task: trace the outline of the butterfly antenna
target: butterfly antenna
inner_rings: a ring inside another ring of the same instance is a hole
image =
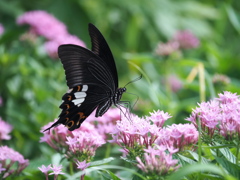
[[[141,79],[142,77],[142,73],[140,76],[133,80],[127,83],[124,87],[125,87],[129,84],[137,81]]]

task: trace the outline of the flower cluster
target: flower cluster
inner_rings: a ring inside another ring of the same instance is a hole
[[[192,124],[173,124],[173,125],[165,127],[166,128],[161,129],[157,140],[156,143],[156,144],[168,147],[169,150],[171,148],[178,149],[178,151],[182,151],[190,145],[195,144],[198,142],[198,132],[194,125]]]
[[[170,116],[168,113],[164,113],[163,111],[154,111],[149,117],[143,118],[134,115],[130,115],[130,119],[129,119],[125,117],[121,119],[123,120],[117,122],[115,129],[112,133],[112,137],[113,139],[109,141],[109,142],[118,144],[124,151],[126,155],[130,156],[130,158],[134,158],[139,155],[143,153],[143,150],[153,145],[153,144],[157,138],[160,130],[161,129],[163,124]]]
[[[69,145],[69,151],[67,151],[67,155],[66,153],[67,158],[72,159],[76,158],[82,160],[86,160],[89,162],[95,154],[96,149],[104,144],[105,144],[105,142],[103,138],[99,133],[95,131],[91,132],[77,131],[72,131],[73,137],[68,136],[67,139],[66,143]]]
[[[147,174],[148,175],[149,175],[152,177],[156,177],[156,179],[158,179],[157,177],[166,175],[174,171],[180,167],[178,164],[178,160],[176,160],[172,158],[172,154],[171,152],[167,154],[166,152],[167,148],[164,146],[156,146],[156,148],[154,149],[150,147],[147,149],[145,149],[144,158],[136,157],[137,163],[137,167]]]
[[[0,146],[0,165],[1,163],[0,169],[2,177],[5,178],[11,175],[17,175],[21,173],[23,169],[24,169],[28,166],[29,162],[26,158],[25,160],[24,158],[21,154],[6,146]],[[16,162],[18,166],[14,166],[14,163]]]
[[[164,43],[160,42],[157,46],[156,51],[155,49],[156,53],[157,54],[163,56],[169,55],[177,51],[178,51],[179,47],[179,43],[174,41],[170,41],[166,43]]]
[[[6,122],[2,120],[1,116],[0,118],[0,140],[8,140],[12,137],[8,134],[12,131],[12,126]]]
[[[44,11],[40,10],[35,10],[37,11],[30,11],[25,13],[17,18],[17,23],[20,25],[26,24],[30,25],[30,33],[41,36],[46,37],[47,41],[44,46],[46,50],[51,57],[57,57],[57,49],[59,45],[64,44],[74,44],[85,47],[85,46],[84,42],[77,38],[76,36],[69,34],[65,25],[50,14]]]
[[[169,55],[175,52],[177,52],[182,49],[187,49],[196,48],[198,47],[200,43],[197,37],[196,37],[188,30],[182,30],[184,31],[179,31],[174,35],[173,39],[172,39],[166,43],[159,43],[155,51],[157,55],[164,56]]]
[[[198,129],[198,123],[199,125],[200,123],[202,132],[207,135],[211,138],[217,137],[219,134],[225,138],[226,140],[237,138],[239,141],[240,133],[240,122],[239,124],[240,116],[240,103],[239,96],[235,93],[233,93],[225,91],[223,94],[218,94],[219,97],[207,102],[203,102],[198,105],[200,106],[193,110],[192,114],[185,120],[191,121]]]
[[[105,140],[109,137],[108,136],[113,130],[116,124],[116,121],[121,119],[120,114],[121,114],[120,109],[116,108],[111,108],[101,117],[95,117],[95,111],[88,117],[87,121],[93,124],[94,124],[95,127],[99,134],[101,134]]]
[[[217,85],[225,85],[229,84],[231,80],[230,79],[229,77],[223,74],[214,74],[214,76],[212,78],[212,82]]]
[[[168,75],[168,76],[164,78],[163,83],[164,84],[168,87],[170,87],[167,89],[171,90],[171,91],[176,93],[177,92],[181,89],[182,89],[183,85],[183,83],[175,74],[172,74]]]
[[[179,44],[179,48],[185,49],[189,49],[198,47],[199,45],[199,40],[191,33],[192,32],[188,30],[184,30],[182,31],[178,31],[175,35],[173,39],[173,41],[178,42]]]
[[[74,137],[73,131],[69,131],[64,125],[61,124],[51,129],[50,130],[43,133],[43,137],[40,138],[40,142],[45,142],[51,147],[57,151],[63,154],[67,152],[69,149],[69,145],[67,142],[67,137]],[[74,131],[75,133],[79,131],[82,132],[92,132],[96,131],[93,125],[87,122],[84,122],[79,129],[77,129]],[[57,121],[57,119],[53,122],[51,122],[41,128],[41,132],[43,132],[46,128],[50,127],[53,123]]]

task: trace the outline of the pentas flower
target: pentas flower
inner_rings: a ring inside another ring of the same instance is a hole
[[[57,50],[60,44],[73,44],[85,47],[85,43],[79,39],[75,36],[68,33],[67,28],[63,23],[58,20],[52,15],[44,11],[40,10],[35,10],[37,11],[30,11],[25,13],[17,18],[17,23],[20,25],[26,24],[30,25],[30,33],[41,36],[46,37],[47,41],[44,46],[49,56],[54,58],[58,57],[57,54]]]
[[[47,167],[43,165],[41,166],[43,167],[38,167],[38,168],[41,172],[45,174],[46,180],[48,180],[48,171],[52,170],[51,169],[51,164],[47,166]]]
[[[12,137],[8,134],[12,131],[12,126],[6,122],[2,120],[1,116],[0,118],[0,140],[8,140]]]
[[[175,35],[173,39],[173,41],[177,42],[179,43],[179,47],[183,49],[189,49],[198,47],[200,43],[197,37],[193,34],[192,33],[192,32],[188,30],[184,30],[182,31],[178,31]]]
[[[78,169],[83,170],[84,170],[91,165],[89,164],[91,163],[86,163],[86,160],[85,160],[81,162],[77,160],[76,164]]]
[[[47,166],[47,167],[43,165],[41,166],[43,167],[38,167],[39,170],[45,174],[48,174],[48,171],[51,170],[51,164]]]
[[[147,149],[145,149],[145,152],[143,157],[142,158],[138,157],[136,157],[137,163],[137,167],[143,171],[147,175],[151,177],[151,179],[159,179],[159,176],[164,176],[171,173],[172,172],[179,168],[178,161],[172,158],[172,154],[170,153],[167,154],[166,151],[166,147],[164,146],[159,147],[155,146],[156,148],[154,149],[150,147]]]
[[[56,38],[52,40],[46,42],[44,45],[45,48],[50,57],[56,58],[57,56],[58,58],[57,51],[58,47],[63,44],[73,44],[78,45],[84,47],[85,47],[85,43],[82,41],[76,36],[68,34],[64,34],[66,35],[59,36]]]
[[[223,74],[214,74],[213,78],[212,76],[212,81],[213,83],[219,85],[217,84],[222,85],[226,85],[230,83],[231,81],[229,77]]]
[[[135,157],[142,154],[144,149],[148,148],[148,147],[153,145],[153,144],[157,138],[161,127],[159,127],[155,124],[150,121],[149,117],[147,118],[141,118],[135,115],[131,115],[129,119],[125,117],[122,118],[121,121],[117,121],[117,123],[114,132],[112,133],[112,137],[113,139],[109,141],[109,142],[118,144],[125,152],[130,158],[134,158],[135,160]]]
[[[57,180],[58,175],[61,174],[66,174],[60,171],[62,171],[62,165],[58,166],[54,165],[49,164],[51,165],[48,165],[47,167],[43,165],[41,166],[43,167],[38,167],[39,170],[45,174],[46,178],[46,180],[48,180],[48,175],[48,171],[52,170],[53,172],[49,174],[49,175],[53,175],[54,173],[54,180]]]
[[[93,156],[95,155],[96,149],[104,144],[105,144],[105,142],[103,138],[97,131],[89,132],[78,131],[74,130],[76,131],[72,131],[73,137],[68,136],[67,139],[66,143],[69,145],[69,149],[66,154],[66,157],[70,159],[74,159],[73,158],[82,160],[83,159],[87,159],[85,160],[90,161]]]
[[[0,108],[3,104],[3,99],[0,95]]]
[[[5,169],[7,168],[2,168],[2,164],[0,162],[0,175],[2,172],[3,171],[7,170]]]
[[[170,41],[166,43],[160,43],[158,44],[156,49],[155,52],[158,55],[162,56],[166,56],[178,51],[179,49],[179,43],[175,41]]]
[[[202,132],[212,138],[219,136],[219,134],[223,136],[226,140],[237,138],[239,141],[240,133],[240,103],[239,96],[235,93],[233,93],[225,91],[223,94],[218,94],[219,98],[214,98],[214,99],[207,102],[203,102],[199,104],[199,107],[195,108],[189,118],[185,119],[189,121],[191,121],[198,129],[198,121],[201,126],[201,128]]]
[[[120,114],[121,116],[121,112],[119,108],[110,108],[103,116],[95,118],[95,111],[88,117],[87,121],[93,123],[96,129],[97,129],[98,133],[102,135],[105,140],[106,140],[111,132],[113,132],[114,128],[116,124],[116,121],[121,119]]]
[[[146,120],[147,119],[151,121],[159,127],[163,127],[164,122],[168,119],[172,117],[173,116],[168,115],[170,114],[166,112],[166,113],[163,111],[157,110],[159,111],[155,111],[151,112],[150,113],[151,116],[146,116]]]
[[[24,169],[28,166],[29,162],[28,160],[24,159],[24,158],[21,154],[6,146],[0,146],[0,161],[2,172],[2,177],[5,178],[11,175],[16,175],[20,174],[23,170]],[[14,166],[14,163],[17,162],[17,166]]]
[[[0,37],[4,32],[4,28],[2,24],[0,24]]]
[[[182,81],[174,74],[171,74],[169,75],[165,78],[163,82],[168,88],[169,85],[169,88],[171,91],[176,93],[177,92],[181,89],[182,89],[183,85]]]
[[[53,165],[54,166],[50,167],[53,172],[48,175],[50,175],[54,174],[56,176],[60,174],[66,174],[60,171],[62,171],[62,165],[59,166]]]
[[[37,11],[30,11],[25,13],[17,18],[17,24],[21,25],[26,24],[30,25],[31,31],[31,32],[41,36],[47,37],[45,38],[49,39],[54,39],[58,37],[59,36],[68,34],[67,28],[66,27],[62,22],[58,21],[55,17],[48,13],[44,11],[40,10],[35,10]]]
[[[198,132],[194,125],[192,124],[173,124],[173,125],[165,127],[164,128],[160,130],[158,139],[156,140],[156,144],[161,145],[168,147],[168,150],[171,151],[171,148],[178,149],[178,151],[181,151],[193,144],[196,144],[198,141]]]
[[[57,121],[57,118],[54,122],[50,122],[50,123],[42,127],[41,130],[43,133],[43,137],[40,138],[40,142],[45,142],[57,151],[61,153],[66,153],[67,150],[68,152],[69,146],[66,142],[67,141],[67,137],[74,137],[73,132],[68,130],[63,124],[62,126],[62,124],[50,129],[49,131],[43,132],[43,131],[47,128],[51,126],[53,123]],[[79,129],[74,130],[77,131],[82,131],[89,132],[96,131],[96,130],[93,125],[87,122],[84,122]]]

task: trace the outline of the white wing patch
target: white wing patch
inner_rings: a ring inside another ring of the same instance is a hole
[[[85,99],[86,98],[83,98],[79,99],[75,99],[71,101],[76,105],[77,105],[81,106],[78,104],[81,104]]]
[[[81,98],[85,98],[87,94],[85,93],[87,92],[77,92],[75,93],[74,94],[74,95],[76,99]]]
[[[83,85],[82,91],[85,91],[85,93],[88,89],[88,85]]]
[[[73,103],[79,107],[81,106],[82,102],[84,102],[85,98],[87,95],[86,91],[88,90],[88,85],[83,85],[82,90],[78,92],[75,92],[74,95],[76,99],[72,100]]]

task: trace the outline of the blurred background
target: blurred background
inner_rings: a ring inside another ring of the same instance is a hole
[[[3,143],[17,150],[29,159],[36,159],[38,155],[44,153],[50,155],[53,151],[49,150],[47,145],[39,143],[41,127],[57,118],[62,95],[67,91],[64,72],[61,63],[58,58],[49,54],[44,45],[46,37],[38,35],[33,36],[29,35],[29,24],[17,24],[17,19],[25,13],[30,11],[41,10],[45,11],[53,16],[59,21],[65,24],[69,33],[78,37],[87,47],[91,48],[90,39],[88,33],[88,23],[93,23],[102,33],[106,39],[114,55],[119,75],[119,88],[142,74],[142,79],[127,86],[127,92],[132,94],[125,93],[122,100],[130,101],[132,105],[138,100],[132,111],[140,116],[145,116],[154,110],[163,110],[171,114],[172,118],[168,123],[185,123],[192,109],[196,107],[199,102],[208,100],[225,91],[240,93],[240,48],[240,2],[236,0],[221,1],[207,0],[198,1],[194,0],[131,0],[124,0],[120,1],[104,0],[100,1],[94,0],[71,0],[67,1],[61,0],[52,1],[48,0],[35,1],[23,0],[0,0],[0,23],[3,29],[0,38],[0,117],[13,126],[12,139]]]

